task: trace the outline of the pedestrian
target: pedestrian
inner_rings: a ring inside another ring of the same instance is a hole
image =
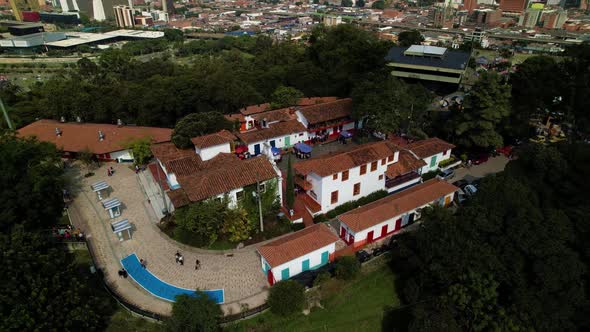
[[[127,271],[124,269],[122,269],[123,273],[123,278],[125,278],[126,279],[128,275]]]
[[[183,258],[182,254],[181,256],[180,254],[179,261],[180,265],[184,265]]]
[[[109,168],[110,170],[112,176],[115,172],[114,168],[112,166]]]
[[[179,263],[179,259],[181,255],[179,255],[181,254],[177,251],[175,255],[175,260],[177,264]]]
[[[146,264],[144,260],[142,259],[140,259],[140,265],[145,269],[146,268]]]
[[[107,174],[109,177],[113,174],[111,174],[111,170],[109,169],[107,169]]]
[[[123,271],[125,270],[122,269],[118,271],[118,275],[120,278],[123,277],[124,272]]]
[[[135,165],[135,173],[138,174],[139,173],[139,169],[138,165]]]
[[[198,270],[200,267],[200,262],[197,258],[195,265],[195,270]]]

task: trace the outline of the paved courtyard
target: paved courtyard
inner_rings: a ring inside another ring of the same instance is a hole
[[[449,179],[450,182],[454,182],[465,178],[469,179],[480,178],[503,171],[507,164],[510,160],[503,155],[501,155],[494,157],[490,157],[488,161],[479,165],[475,166],[471,166],[470,168],[464,167],[459,168],[455,170],[455,176],[451,179]]]
[[[171,239],[161,232],[157,226],[158,219],[140,184],[139,176],[134,173],[129,164],[115,164],[109,163],[94,171],[95,175],[87,178],[83,178],[84,171],[75,166],[67,172],[72,178],[72,192],[75,198],[70,208],[70,215],[75,226],[81,228],[87,235],[91,248],[97,259],[98,267],[104,271],[107,282],[122,296],[130,302],[142,308],[162,314],[170,314],[171,303],[156,298],[134,283],[131,278],[123,279],[118,276],[117,271],[121,268],[120,260],[133,252],[146,261],[148,269],[161,280],[180,287],[195,289],[225,289],[225,303],[221,306],[226,313],[238,313],[244,304],[250,308],[263,304],[266,300],[268,286],[260,266],[260,260],[256,252],[256,246],[250,246],[242,249],[222,252],[197,249],[185,246]],[[108,198],[117,197],[122,203],[122,216],[111,220],[90,188],[90,185],[104,179],[112,188]],[[110,228],[110,222],[128,219],[133,226],[132,239],[120,242]],[[184,266],[176,264],[174,256],[178,250],[183,254],[185,261]],[[106,173],[106,166],[115,168],[115,174],[109,178]],[[200,259],[201,269],[195,270],[195,260]]]

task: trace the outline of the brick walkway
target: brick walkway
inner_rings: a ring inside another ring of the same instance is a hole
[[[95,175],[85,179],[76,167],[68,171],[73,181],[72,193],[76,196],[70,210],[73,224],[85,231],[99,267],[104,271],[106,280],[126,300],[142,308],[161,314],[170,314],[171,304],[153,296],[142,289],[130,279],[119,278],[117,272],[121,268],[120,259],[134,252],[147,262],[147,268],[160,279],[176,286],[195,289],[216,289],[223,288],[225,292],[225,304],[221,306],[227,314],[240,312],[241,304],[246,304],[251,308],[262,304],[266,301],[268,286],[260,266],[260,260],[256,252],[256,246],[250,246],[242,249],[223,252],[203,250],[185,246],[170,239],[160,231],[156,224],[157,220],[139,184],[137,175],[129,168],[129,164],[106,164],[114,167],[116,171],[112,177],[106,176],[106,166],[94,171]],[[113,189],[109,196],[118,198],[123,204],[121,217],[111,220],[98,201],[95,194],[90,190],[90,184],[104,179]],[[127,218],[134,227],[131,240],[120,242],[110,228],[110,222]],[[178,250],[184,255],[185,265],[181,266],[175,263],[174,255]],[[201,269],[195,271],[195,259],[200,259]],[[230,258],[227,253],[234,254]]]

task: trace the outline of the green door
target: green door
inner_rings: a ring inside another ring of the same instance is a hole
[[[310,263],[309,259],[307,259],[302,262],[302,272],[308,271],[310,267]]]
[[[285,280],[289,279],[289,268],[288,268],[281,270],[281,280]]]
[[[285,147],[289,147],[291,145],[290,142],[290,136],[286,136],[284,140],[285,140]]]
[[[323,265],[328,263],[329,257],[329,253],[328,251],[321,253],[321,264]]]
[[[436,154],[435,156],[433,156],[431,160],[430,167],[432,168],[436,166],[437,156]]]

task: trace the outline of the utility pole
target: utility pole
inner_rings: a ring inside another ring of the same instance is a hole
[[[14,128],[6,110],[3,103],[1,97],[0,100],[0,106],[2,110],[5,120],[9,129],[11,130],[15,129]]]
[[[262,212],[262,208],[260,192],[260,182],[261,181],[257,180],[257,196],[259,212],[260,227],[260,231],[263,232],[264,232],[263,219]]]

